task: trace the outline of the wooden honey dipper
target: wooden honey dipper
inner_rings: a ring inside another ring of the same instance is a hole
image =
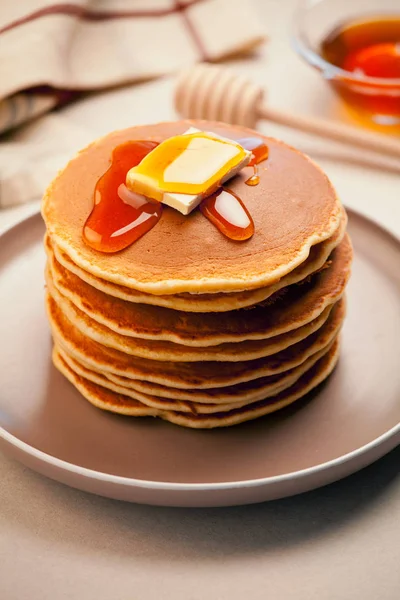
[[[203,119],[218,121],[245,126],[254,129],[259,119],[264,119],[308,133],[390,156],[400,158],[400,143],[382,135],[360,130],[354,127],[325,119],[294,114],[268,106],[263,100],[264,92],[262,88],[229,69],[210,65],[200,64],[182,73],[178,79],[175,96],[175,108],[184,118]]]

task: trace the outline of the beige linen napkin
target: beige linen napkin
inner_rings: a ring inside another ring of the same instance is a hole
[[[54,130],[54,137],[59,140],[59,148],[51,135],[51,128],[56,120],[42,120],[47,135],[35,136],[36,147],[32,148],[28,132],[24,146],[24,128],[13,134],[15,127],[75,98],[82,93],[150,79],[174,72],[197,61],[219,61],[233,55],[249,53],[264,40],[264,32],[249,0],[77,0],[65,3],[53,3],[48,0],[14,0],[0,3],[0,131],[3,135],[0,145],[0,207],[25,202],[41,195],[47,177],[54,174],[47,163],[56,163],[57,152],[66,153],[58,131]],[[69,132],[68,123],[62,123],[64,133]],[[80,135],[74,131],[75,139]]]

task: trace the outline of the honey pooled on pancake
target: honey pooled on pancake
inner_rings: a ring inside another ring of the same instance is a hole
[[[111,133],[82,150],[50,184],[45,194],[42,211],[49,237],[58,254],[64,252],[77,267],[97,278],[151,296],[169,296],[194,292],[199,295],[220,293],[226,297],[227,292],[251,292],[278,282],[306,260],[314,246],[331,239],[343,221],[342,207],[333,187],[324,173],[305,155],[281,142],[241,127],[201,121],[179,121],[135,127]],[[86,244],[82,235],[84,224],[93,208],[95,187],[99,179],[109,168],[113,151],[120,145],[135,140],[149,141],[157,144],[175,136],[184,134],[191,126],[233,140],[256,137],[268,147],[268,160],[259,166],[259,184],[252,187],[245,183],[253,173],[253,167],[247,166],[225,186],[240,198],[252,217],[255,227],[254,235],[243,243],[238,243],[226,237],[206,219],[198,208],[187,216],[166,206],[157,224],[121,252],[98,252]],[[229,308],[230,302],[224,300],[225,310]]]
[[[138,239],[153,227],[161,217],[162,211],[162,205],[137,194],[130,192],[124,185],[125,174],[131,165],[141,161],[157,144],[150,141],[139,141],[134,142],[127,142],[118,146],[113,150],[110,166],[97,182],[94,192],[94,206],[85,224],[83,231],[83,238],[89,247],[104,252],[116,252],[123,249]]]
[[[254,175],[245,181],[249,186],[258,184],[257,164],[268,157],[268,148],[259,138],[250,138],[234,141],[192,128],[183,134],[169,138],[160,144],[147,140],[130,141],[116,147],[113,151],[110,166],[97,182],[94,194],[94,206],[83,228],[83,238],[86,244],[96,250],[108,253],[118,252],[133,243],[157,224],[162,214],[162,204],[167,205],[187,215],[200,204],[201,213],[228,238],[238,241],[245,241],[254,234],[254,224],[249,212],[238,195],[220,186],[247,165],[254,167]]]

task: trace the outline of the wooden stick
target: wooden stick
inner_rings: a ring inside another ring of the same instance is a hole
[[[258,116],[272,122],[315,135],[368,150],[394,157],[400,158],[400,143],[382,135],[366,131],[360,130],[354,127],[337,122],[315,117],[293,114],[261,104],[258,109]]]
[[[270,107],[263,100],[263,89],[229,69],[202,64],[196,66],[181,74],[176,87],[175,104],[178,111],[183,117],[200,119],[215,120],[255,128],[258,119],[263,119],[327,139],[333,140],[400,159],[400,143],[386,136],[361,130],[355,127],[337,122],[315,117],[295,114]]]

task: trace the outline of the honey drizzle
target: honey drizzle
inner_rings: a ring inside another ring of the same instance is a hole
[[[245,181],[246,184],[250,186],[255,186],[259,184],[260,182],[260,178],[258,169],[258,165],[254,164],[253,167],[254,171],[252,176]]]
[[[125,249],[154,227],[161,217],[163,208],[160,203],[130,191],[125,186],[126,173],[137,164],[159,144],[149,141],[131,141],[118,146],[113,150],[110,168],[97,181],[94,196],[94,206],[84,226],[83,237],[86,244],[96,250],[107,253],[113,253]],[[200,210],[205,217],[228,238],[237,241],[245,241],[254,235],[254,223],[250,214],[240,198],[231,190],[221,187],[213,194],[204,199],[200,205]],[[248,137],[236,141],[244,148],[252,152],[252,157],[248,165],[254,169],[254,174],[244,182],[252,187],[260,182],[258,164],[268,158],[268,146],[258,137]]]
[[[156,152],[152,152],[139,164],[130,169],[127,175],[127,184],[130,189],[141,194],[147,194],[162,203],[164,192],[193,195],[208,193],[212,193],[217,190],[226,173],[236,168],[246,157],[247,153],[241,145],[233,140],[229,140],[216,137],[212,139],[211,134],[199,131],[195,133],[178,135],[167,139],[162,142]],[[202,157],[204,151],[214,152],[217,146],[222,153],[224,148],[233,153],[229,158],[225,158],[221,164],[214,162],[211,173],[206,169],[202,174],[201,165],[205,162]],[[188,164],[188,156],[192,161],[197,159],[198,165],[193,172],[193,180],[189,178],[182,181],[182,167],[192,169]],[[200,182],[195,180],[198,176],[196,168],[200,169],[201,177]],[[151,184],[147,183],[150,178]]]
[[[152,150],[159,144],[149,141],[131,141],[118,146],[113,150],[111,164],[107,171],[101,176],[96,185],[94,195],[94,206],[83,228],[83,238],[86,244],[95,250],[107,253],[112,253],[120,251],[133,243],[155,226],[161,216],[163,208],[161,204],[129,191],[124,185],[127,171],[133,166],[137,164]]]
[[[253,137],[248,137],[237,140],[239,144],[243,146],[247,150],[252,152],[252,157],[250,161],[247,166],[253,167],[253,175],[248,178],[245,183],[250,186],[254,186],[259,184],[260,180],[258,168],[259,163],[263,161],[268,159],[269,151],[268,147],[265,143],[261,138]]]
[[[237,241],[244,241],[250,238],[254,233],[254,223],[250,214],[239,197],[231,190],[221,187],[218,191],[204,199],[200,205],[200,209],[203,215],[212,223],[228,238]]]

